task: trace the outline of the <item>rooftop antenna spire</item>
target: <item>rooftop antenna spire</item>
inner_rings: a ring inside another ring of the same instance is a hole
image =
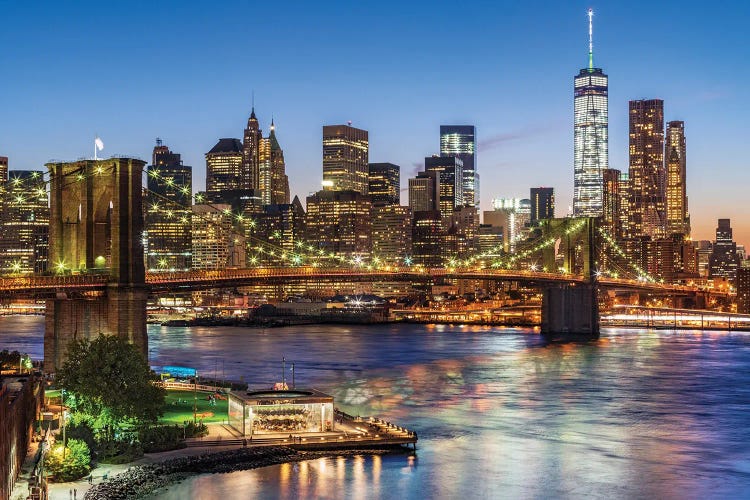
[[[589,23],[589,71],[593,71],[594,67],[593,62],[593,9],[589,7],[588,11]]]

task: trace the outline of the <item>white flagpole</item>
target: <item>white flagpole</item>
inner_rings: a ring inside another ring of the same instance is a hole
[[[97,160],[97,149],[96,138],[99,136],[95,135],[94,148],[94,160]]]

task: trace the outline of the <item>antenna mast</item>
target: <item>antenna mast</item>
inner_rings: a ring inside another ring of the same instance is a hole
[[[589,22],[589,70],[592,71],[594,70],[593,62],[593,9],[589,8],[588,12]]]

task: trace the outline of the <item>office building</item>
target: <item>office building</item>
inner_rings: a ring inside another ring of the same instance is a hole
[[[531,201],[527,199],[507,198],[493,199],[493,210],[483,212],[483,223],[503,228],[504,246],[506,251],[514,251],[516,244],[525,238],[531,217]]]
[[[414,212],[412,222],[412,259],[414,264],[424,266],[429,268],[442,267],[445,242],[445,232],[440,211],[435,210],[427,211]]]
[[[533,226],[539,221],[554,218],[555,214],[555,204],[554,189],[549,187],[530,188],[531,212],[530,221]]]
[[[494,226],[491,224],[479,224],[478,237],[479,252],[484,255],[498,255],[500,250],[503,248],[503,228],[498,226]]]
[[[439,175],[438,202],[439,209],[443,218],[446,222],[456,208],[463,206],[464,202],[463,193],[463,165],[460,158],[450,156],[446,157],[437,156],[425,157],[425,172],[434,172]]]
[[[344,191],[351,190],[365,195],[369,192],[368,143],[368,132],[348,125],[329,125],[323,127],[323,182],[329,184],[332,190]]]
[[[183,165],[180,155],[173,152],[159,139],[153,150],[152,164],[147,167],[147,184],[148,192],[144,198],[145,212],[146,258],[146,269],[151,271],[168,270],[189,270],[191,266],[192,246],[191,235],[192,213],[192,167]]]
[[[257,247],[257,242],[264,242],[268,245],[259,245],[265,250],[259,255],[260,260],[280,264],[284,264],[288,256],[292,254],[305,237],[305,212],[299,199],[296,195],[291,203],[264,205],[263,212],[254,216],[255,226],[252,231],[253,238],[250,242],[251,246]]]
[[[257,189],[262,205],[277,204],[288,204],[290,198],[288,177],[285,171],[285,163],[283,151],[276,136],[275,125],[272,119],[268,138],[260,138],[258,144],[258,162],[259,180]]]
[[[440,177],[439,172],[419,172],[415,178],[410,178],[408,183],[409,195],[409,206],[413,213],[424,211],[428,211],[439,210]]]
[[[736,290],[737,294],[736,298],[737,304],[737,312],[743,314],[750,314],[750,267],[741,267],[737,269],[736,286]]]
[[[371,163],[368,165],[369,177],[369,185],[368,189],[373,205],[400,205],[400,166],[390,163]]]
[[[368,196],[353,190],[338,191],[322,190],[307,197],[306,231],[308,243],[313,245],[319,250],[323,250],[326,254],[351,258],[364,258],[369,256],[372,248],[372,232],[371,203]]]
[[[43,273],[48,269],[48,241],[50,216],[46,186],[42,171],[13,170],[8,173],[9,179],[5,186],[5,200],[0,218],[1,229],[0,234],[0,272],[16,274]]]
[[[686,187],[686,143],[684,127],[684,121],[670,121],[667,125],[665,142],[666,180],[666,214],[667,234],[680,234],[686,236],[690,236],[690,223],[688,211],[688,201]]]
[[[222,197],[225,192],[244,191],[248,190],[245,174],[243,168],[243,144],[239,139],[223,138],[205,155],[206,161],[206,196]]]
[[[255,114],[253,105],[244,133],[241,153],[241,172],[239,189],[251,189],[256,190],[260,189],[260,144],[262,137],[262,132]]]
[[[588,67],[581,69],[578,75],[574,77],[574,190],[573,215],[577,217],[601,216],[603,207],[602,191],[603,183],[603,172],[609,168],[608,159],[608,76],[599,68],[594,68],[593,57],[592,23],[593,11],[589,9],[589,48]]]
[[[606,169],[603,174],[603,208],[602,221],[604,226],[609,232],[612,237],[617,238],[622,236],[620,219],[621,215],[621,201],[620,184],[621,171],[614,169]]]
[[[377,258],[389,264],[403,264],[405,258],[412,254],[412,213],[409,207],[392,204],[385,205],[377,204],[372,207],[372,252],[373,258]]]
[[[666,236],[665,191],[664,136],[663,101],[659,99],[650,100],[637,100],[629,102],[629,171],[630,193],[629,208],[630,212],[629,233],[631,237],[648,236],[654,239]]]
[[[477,253],[478,245],[479,213],[476,207],[469,206],[465,206],[456,208],[450,218],[446,234],[447,238],[447,244],[443,247],[447,250],[449,258],[454,257],[460,259],[465,259]]]
[[[737,246],[733,239],[733,232],[730,223],[730,219],[719,219],[716,231],[716,239],[713,245],[712,252],[709,261],[709,277],[713,278],[715,277],[724,278],[734,283],[739,265],[739,258],[737,252]]]
[[[243,235],[235,230],[231,212],[231,206],[227,204],[197,204],[192,206],[192,269],[203,270],[246,267],[245,239]]]
[[[463,179],[464,205],[478,207],[479,205],[479,175],[477,171],[476,158],[476,130],[474,125],[440,125],[440,156],[453,156],[457,157],[461,160],[463,167]]]

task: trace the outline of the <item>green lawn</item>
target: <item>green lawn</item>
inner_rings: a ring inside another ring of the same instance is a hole
[[[185,421],[193,421],[193,411],[194,393],[191,391],[186,391],[168,390],[165,401],[164,414],[161,419],[161,423],[181,424]],[[208,393],[197,392],[197,418],[205,423],[219,423],[226,420],[227,412],[227,399],[222,400],[217,398],[215,406],[209,406]]]

